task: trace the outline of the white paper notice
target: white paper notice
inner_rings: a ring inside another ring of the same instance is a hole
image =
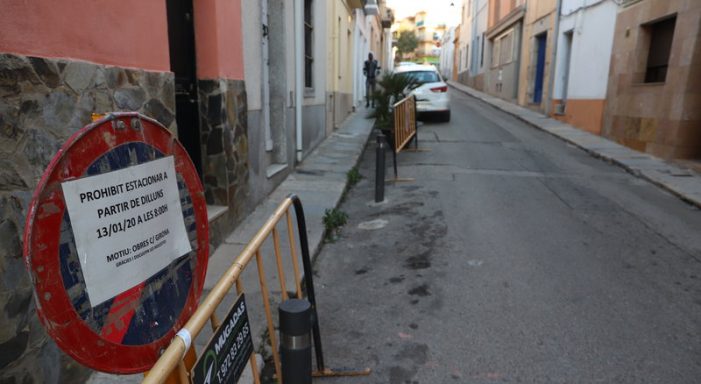
[[[64,197],[71,222],[76,245],[90,302],[93,307],[145,281],[176,259],[192,250],[185,228],[177,183],[173,157],[169,156],[146,163],[111,172],[62,183]]]

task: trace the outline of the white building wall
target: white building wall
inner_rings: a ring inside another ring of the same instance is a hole
[[[286,58],[286,63],[288,63],[286,76],[288,93],[290,96],[287,101],[289,107],[293,106],[295,83],[295,41],[294,37],[295,27],[294,12],[295,2],[304,0],[283,1],[285,9],[285,25],[288,26],[289,33],[285,37],[286,41],[285,43],[288,48],[285,52]]]
[[[385,47],[384,47],[386,54],[384,63],[382,63],[383,71],[391,71],[394,66],[394,51],[392,45],[393,39],[391,31],[388,27],[387,29],[384,29],[384,33],[385,39],[384,37]]]
[[[564,77],[566,73],[567,51],[563,49],[558,49],[556,61],[557,62],[554,95],[554,99],[562,99],[566,85],[568,99],[604,99],[606,94],[616,19],[618,7],[613,0],[563,0],[562,9],[562,14],[559,28],[558,47],[565,47],[565,33],[572,31],[572,41],[569,71],[566,83]]]
[[[244,48],[243,53],[245,88],[247,95],[247,106],[249,111],[262,109],[261,95],[262,85],[262,50],[261,41],[262,37],[260,0],[248,0],[241,2],[242,12],[242,34],[248,38],[243,39]]]
[[[370,20],[367,19],[372,16],[366,17],[362,9],[356,9],[354,16],[355,27],[353,31],[353,59],[354,67],[353,94],[354,106],[359,106],[362,102],[364,105],[366,92],[365,85],[365,77],[363,73],[363,64],[367,57],[370,50]]]
[[[473,9],[474,7],[473,2],[477,0],[463,0],[460,10],[461,12],[461,26],[459,34],[459,41],[458,46],[454,48],[458,53],[458,73],[466,72],[469,68],[470,58],[470,51],[472,37],[473,25]]]
[[[451,27],[444,35],[441,42],[440,55],[440,71],[442,75],[446,79],[452,79],[453,71],[454,45],[455,31],[455,27]]]
[[[474,28],[472,32],[472,42],[473,50],[471,71],[472,77],[483,73],[487,65],[485,56],[487,51],[487,42],[483,42],[483,39],[488,26],[488,0],[473,0],[475,3],[475,14],[473,18]]]

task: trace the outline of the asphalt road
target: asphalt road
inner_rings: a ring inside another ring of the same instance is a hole
[[[386,203],[374,206],[374,144],[369,145],[359,167],[364,178],[349,192],[340,209],[349,214],[349,221],[335,243],[325,245],[316,262],[316,286],[327,367],[373,368],[370,377],[318,379],[322,383],[701,383],[701,212],[656,187],[466,95],[452,91],[452,122],[427,123],[419,128],[420,147],[431,151],[399,153],[399,176],[416,180],[386,185]]]

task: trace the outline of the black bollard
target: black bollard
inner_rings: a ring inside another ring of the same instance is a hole
[[[282,382],[285,384],[312,384],[312,361],[311,338],[310,334],[311,330],[311,320],[312,310],[311,305],[307,300],[293,299],[289,299],[280,304],[279,308],[280,340],[280,350],[282,374]]]
[[[376,166],[375,189],[375,202],[378,203],[384,201],[385,167],[385,136],[381,133],[376,136],[377,143],[376,150]]]

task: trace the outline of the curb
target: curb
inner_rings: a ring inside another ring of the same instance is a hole
[[[348,172],[359,164],[367,147],[374,130],[372,127],[369,133],[360,147],[360,151],[357,157],[352,161],[352,165],[345,174],[346,178],[343,184],[343,190],[334,203],[333,206],[329,207],[330,210],[337,209],[341,204],[345,196],[349,190],[349,186],[347,176]],[[314,265],[325,243],[328,232],[326,228],[324,228],[320,242],[316,244],[310,244],[310,260],[312,265]],[[360,115],[358,117],[364,118],[367,120],[372,120]],[[374,126],[374,120],[373,118],[371,126]],[[347,119],[353,117],[352,113]],[[356,111],[356,113],[360,114],[360,111]]]
[[[648,170],[634,167],[615,157],[592,148],[589,148],[576,140],[544,127],[526,117],[512,111],[491,101],[477,93],[478,91],[471,92],[462,88],[466,86],[451,81],[447,83],[454,89],[460,92],[483,102],[531,126],[547,133],[584,151],[593,157],[607,161],[609,163],[620,167],[632,175],[645,180],[677,197],[686,203],[701,209],[701,193],[696,196],[691,195],[677,187],[666,182],[661,178],[668,177],[678,177],[669,172],[671,169],[675,169],[687,176],[696,177],[700,186],[701,184],[701,177],[693,175],[693,171],[688,171],[676,165],[669,164],[663,160],[642,152],[638,152],[640,157],[657,161],[666,166],[666,172],[662,170]],[[591,134],[587,132],[571,126],[552,118],[542,115],[542,118],[552,120],[567,126],[579,133],[583,135],[588,135],[608,142],[630,151],[635,151],[620,145],[601,136]],[[521,107],[517,105],[512,105],[515,107]],[[509,102],[504,100],[504,104]]]

